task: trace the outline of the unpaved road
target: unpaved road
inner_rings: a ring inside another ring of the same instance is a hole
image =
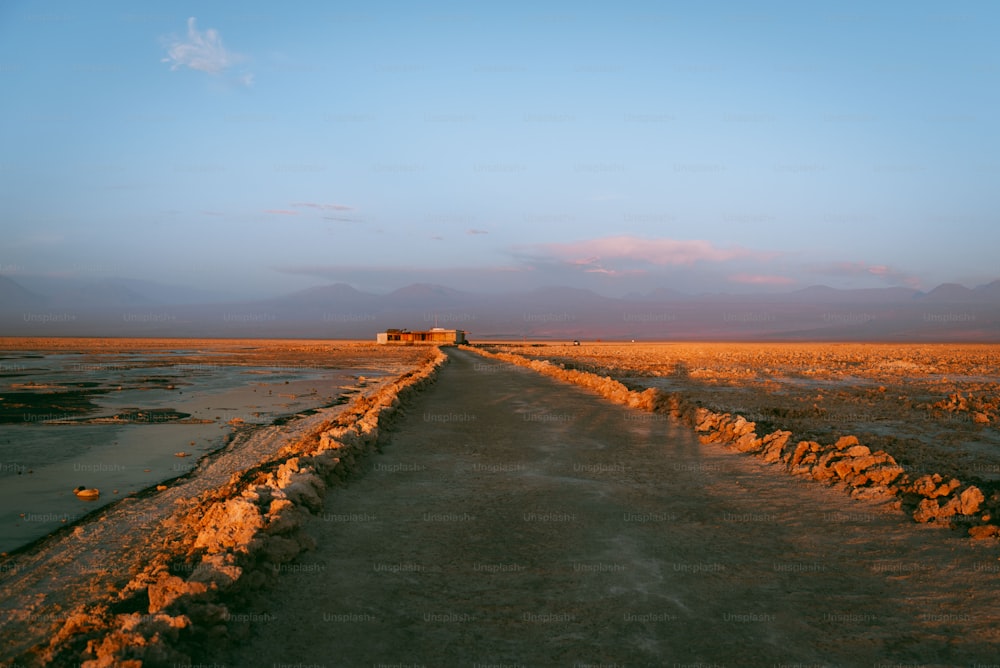
[[[373,456],[364,475],[327,495],[325,516],[309,525],[318,544],[233,614],[229,628],[240,640],[194,661],[244,666],[304,665],[317,666],[643,666],[908,665],[976,666],[1000,663],[1000,567],[996,545],[974,545],[954,532],[915,525],[899,513],[849,498],[841,491],[787,476],[750,458],[698,443],[693,433],[657,416],[612,405],[580,389],[466,352],[452,349],[436,383],[412,401],[381,455]]]

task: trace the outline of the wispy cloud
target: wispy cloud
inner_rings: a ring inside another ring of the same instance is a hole
[[[839,277],[876,278],[891,285],[900,285],[917,289],[921,288],[921,280],[915,275],[881,264],[874,265],[863,262],[836,262],[830,264],[822,265],[814,269],[816,273]]]
[[[300,212],[292,210],[282,209],[267,209],[262,212],[267,214],[276,215],[289,215],[294,216],[300,214]]]
[[[310,202],[294,202],[289,205],[298,208],[311,208],[326,211],[352,211],[356,207],[338,204],[329,204]]]
[[[470,229],[466,231],[468,235],[487,235],[489,231],[478,229]]]
[[[529,257],[533,256],[547,260],[579,265],[601,265],[607,268],[625,268],[612,265],[688,266],[701,262],[717,263],[746,258],[768,259],[777,255],[739,247],[721,248],[706,240],[648,239],[630,236],[617,236],[565,243],[552,243],[523,247],[516,249]]]
[[[170,63],[172,71],[186,68],[214,75],[219,75],[238,63],[243,62],[246,58],[240,54],[232,52],[225,48],[217,30],[210,28],[200,32],[197,26],[196,18],[192,17],[187,20],[187,34],[185,39],[175,37],[168,39],[167,50],[167,57],[163,58],[162,62]],[[245,73],[236,78],[242,85],[250,86],[253,82],[253,75]]]

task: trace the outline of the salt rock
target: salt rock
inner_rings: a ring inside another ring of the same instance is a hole
[[[331,450],[325,450],[314,455],[308,459],[309,464],[324,477],[329,476],[339,461],[339,457],[337,457],[335,451]]]
[[[870,449],[866,446],[862,445],[855,445],[843,451],[844,457],[864,457],[870,455],[871,453]]]
[[[732,426],[733,433],[738,436],[752,433],[755,431],[756,423],[747,421],[743,416],[737,416],[735,420],[733,421]]]
[[[969,530],[970,537],[975,540],[984,540],[995,537],[1000,537],[1000,528],[996,525],[982,525],[971,527]]]
[[[87,653],[96,657],[96,659],[80,663],[81,668],[140,668],[147,666],[191,665],[190,657],[172,648],[172,641],[176,641],[177,634],[180,627],[164,621],[163,618],[174,620],[183,618],[170,618],[164,615],[159,615],[152,620],[152,624],[158,626],[162,631],[151,628],[145,628],[140,631],[127,631],[119,628],[109,633],[99,640],[90,640],[87,645]],[[142,626],[152,626],[148,623]]]
[[[781,457],[782,450],[787,443],[791,435],[791,431],[783,431],[779,430],[765,436],[763,440],[763,458],[765,462],[773,462],[778,461]]]
[[[199,596],[208,591],[208,586],[203,582],[188,582],[177,576],[165,575],[155,582],[150,584],[147,589],[149,600],[149,613],[153,614],[165,609],[178,599],[185,596]]]
[[[299,527],[302,522],[302,514],[290,499],[277,499],[271,502],[267,515],[268,524],[265,531],[269,534],[281,534],[288,533]]]
[[[834,446],[837,450],[844,450],[853,446],[859,445],[859,442],[856,436],[851,435],[847,436],[844,436],[838,439]]]
[[[207,511],[200,524],[202,528],[197,537],[194,544],[195,549],[203,548],[210,554],[227,551],[248,552],[248,547],[256,533],[263,528],[263,519],[257,506],[245,498],[237,497],[212,505]]]
[[[814,480],[823,482],[832,480],[840,474],[831,466],[824,466],[819,463],[810,470],[810,474]]]
[[[962,515],[970,515],[979,511],[985,497],[981,491],[976,486],[970,486],[959,495],[960,503],[961,504],[960,511]]]
[[[920,477],[913,482],[911,488],[914,493],[926,497],[931,498],[941,480],[941,476],[937,473],[932,475],[925,475]]]
[[[179,630],[187,628],[191,625],[190,619],[184,615],[173,616],[163,613],[157,613],[146,615],[135,613],[118,615],[117,620],[120,624],[120,629],[124,631],[137,631],[146,635],[157,634],[172,639],[176,639]]]
[[[875,464],[862,470],[858,476],[864,478],[863,482],[859,480],[859,484],[864,484],[869,482],[878,485],[888,486],[905,474],[905,469],[896,463],[894,459],[886,453],[878,453],[872,457],[876,462]]]
[[[285,461],[278,469],[275,477],[279,488],[285,487],[294,475],[298,473],[302,470],[299,457],[292,457]]]
[[[840,459],[835,462],[832,467],[833,470],[840,479],[846,480],[852,477],[856,471],[855,471],[852,460],[847,459]]]
[[[303,473],[295,476],[293,480],[287,483],[283,488],[286,498],[295,504],[303,505],[313,511],[320,511],[323,505],[322,496],[326,489],[326,485],[319,477],[312,473]]]
[[[845,456],[843,452],[832,448],[825,451],[819,458],[817,465],[818,468],[828,469],[832,470],[832,466],[834,462],[841,459]]]
[[[913,492],[927,498],[935,498],[949,495],[962,484],[956,479],[952,479],[946,483],[942,483],[942,477],[938,474],[923,476],[914,481],[912,488]]]
[[[696,424],[696,431],[709,431],[715,428],[723,416],[703,408],[699,408],[695,416]]]
[[[961,507],[961,500],[957,497],[952,497],[946,501],[945,505],[940,505],[937,499],[926,498],[921,501],[913,516],[915,521],[924,523],[941,520],[945,520],[960,513]]]
[[[229,587],[243,575],[243,569],[235,563],[234,554],[214,554],[212,555],[205,555],[190,576],[189,582],[199,582],[222,589]]]
[[[794,467],[799,465],[807,454],[819,452],[822,450],[822,446],[818,443],[813,441],[800,441],[797,445],[793,453],[789,462],[790,466]],[[816,461],[817,457],[812,461]]]
[[[749,433],[745,433],[736,440],[733,447],[742,452],[755,452],[761,449],[763,445],[763,441],[756,436],[756,432],[754,431]]]
[[[949,495],[954,491],[961,486],[961,482],[957,479],[952,478],[948,483],[943,484],[936,489],[935,495],[939,497]]]
[[[294,558],[303,550],[303,546],[295,539],[287,537],[273,535],[266,540],[262,549],[262,555],[265,560],[271,563],[276,564],[286,563]]]

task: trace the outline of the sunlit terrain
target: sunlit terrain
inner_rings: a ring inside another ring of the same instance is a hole
[[[366,382],[397,371],[420,356],[413,348],[375,348],[373,344],[360,342],[97,339],[5,339],[0,342],[0,482],[0,551],[11,551],[69,524],[103,506],[194,471],[201,456],[225,446],[238,431],[283,421],[346,402]],[[73,495],[77,486],[92,490],[90,497]]]
[[[653,387],[680,394],[714,411],[735,413],[757,423],[761,434],[774,429],[791,430],[794,439],[834,442],[841,436],[854,435],[871,448],[887,451],[911,471],[1000,482],[1000,436],[996,428],[1000,415],[1000,349],[993,345],[913,344],[839,344],[677,343],[645,344],[585,342],[581,345],[498,345],[496,349],[552,361],[573,368],[605,374],[635,387]]]

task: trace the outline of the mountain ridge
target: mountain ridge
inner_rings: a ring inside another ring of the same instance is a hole
[[[64,290],[44,295],[24,288],[15,278],[0,276],[0,323],[5,333],[34,335],[315,337],[371,339],[376,331],[391,327],[419,329],[437,326],[460,328],[501,338],[551,338],[767,340],[877,340],[1000,341],[1000,280],[973,288],[945,283],[927,292],[902,287],[842,289],[816,285],[784,293],[685,295],[662,285],[644,294],[611,297],[581,288],[554,285],[503,293],[473,293],[431,283],[414,283],[383,294],[362,291],[347,283],[321,284],[276,297],[212,303],[167,304],[136,291],[141,286],[126,279],[88,283],[91,293],[72,282],[50,283]]]

